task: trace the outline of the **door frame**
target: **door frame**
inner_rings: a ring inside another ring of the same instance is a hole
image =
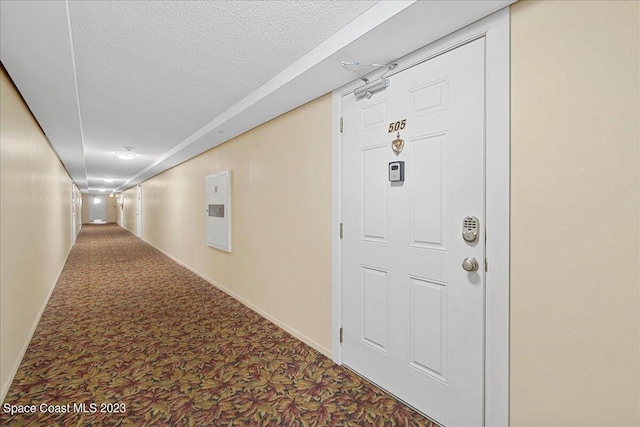
[[[76,188],[74,181],[71,184],[71,220],[72,224],[71,225],[72,237],[71,241],[73,247],[76,241],[76,225],[77,205],[75,188]]]
[[[136,220],[136,234],[138,238],[142,239],[142,185],[138,184],[136,188],[136,213],[137,211]]]
[[[485,104],[485,173],[486,255],[488,270],[485,274],[485,319],[484,426],[509,426],[509,314],[510,260],[509,256],[510,214],[510,19],[509,6],[461,29],[451,28],[451,34],[395,61],[399,66],[386,75],[392,75],[479,38],[485,38],[486,93]],[[342,323],[342,245],[340,234],[342,219],[342,134],[340,130],[342,113],[342,98],[363,83],[357,80],[332,92],[332,358],[335,363],[342,364],[342,347],[340,341],[340,330]]]

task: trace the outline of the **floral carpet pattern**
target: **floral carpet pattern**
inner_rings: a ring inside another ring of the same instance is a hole
[[[308,346],[116,225],[85,225],[69,257],[0,411],[0,425],[23,426],[435,426],[421,415]],[[11,414],[6,412],[7,404],[15,410],[32,412]]]

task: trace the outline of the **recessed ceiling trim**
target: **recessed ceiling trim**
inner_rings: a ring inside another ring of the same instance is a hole
[[[87,174],[78,105],[78,97],[67,4],[63,1],[0,1],[0,60],[6,69],[74,181],[82,192],[88,190]]]
[[[88,183],[86,167],[86,160],[84,146],[84,136],[80,103],[78,85],[77,71],[73,41],[70,13],[68,0],[64,0],[67,22],[67,27],[69,38],[69,44],[73,73],[74,91],[78,117],[78,124],[80,135],[80,145],[82,160],[84,167],[84,181],[88,191]]]

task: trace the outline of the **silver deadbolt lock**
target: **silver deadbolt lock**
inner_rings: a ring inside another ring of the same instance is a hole
[[[467,216],[463,219],[462,226],[462,236],[465,241],[470,243],[475,242],[478,238],[478,234],[479,222],[476,216]]]

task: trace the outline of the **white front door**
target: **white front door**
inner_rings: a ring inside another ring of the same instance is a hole
[[[89,211],[90,215],[90,223],[106,223],[106,197],[99,195],[92,195],[91,199]]]
[[[142,238],[142,210],[141,189],[141,185],[137,185],[137,194],[136,217],[137,222],[136,227],[136,233],[137,237]]]
[[[358,102],[352,94],[343,98],[344,129],[343,138],[343,363],[352,369],[445,426],[483,426],[484,266],[484,172],[485,40],[478,39],[392,76],[386,90]],[[475,216],[479,224],[477,241],[470,242],[463,240],[463,219]],[[389,162],[404,161],[404,181],[389,182]],[[399,129],[405,148],[398,154],[393,153],[392,142],[398,134],[389,127]],[[464,258],[475,258],[480,268],[469,273],[462,266]]]

